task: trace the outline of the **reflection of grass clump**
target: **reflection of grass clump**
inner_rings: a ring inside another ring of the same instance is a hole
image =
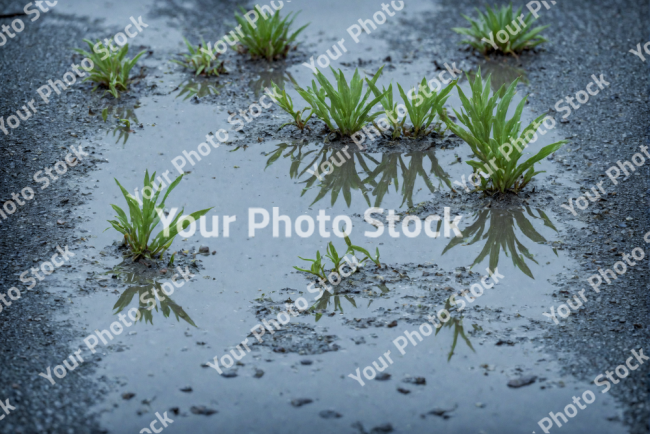
[[[556,151],[567,141],[560,141],[546,146],[523,163],[518,165],[519,160],[523,155],[523,151],[535,136],[537,131],[547,114],[541,115],[531,123],[520,133],[521,125],[520,119],[527,97],[523,98],[510,119],[506,119],[509,106],[516,92],[517,79],[504,92],[504,86],[490,97],[490,76],[484,86],[479,69],[474,81],[469,79],[472,92],[471,99],[468,99],[459,87],[458,91],[463,107],[461,114],[453,110],[459,120],[467,129],[451,121],[448,117],[444,116],[445,121],[451,130],[469,144],[473,153],[480,161],[466,161],[476,171],[491,174],[488,179],[481,177],[481,185],[479,189],[490,193],[511,191],[517,193],[527,185],[535,175],[544,171],[534,171],[534,164]]]
[[[333,311],[335,312],[338,310],[341,314],[344,313],[343,308],[341,302],[341,296],[337,294],[333,295],[326,290],[321,297],[310,307],[310,311],[326,311],[333,299],[334,303],[334,307]],[[357,308],[354,298],[348,295],[342,296],[355,308]],[[316,312],[315,317],[315,321],[318,322],[321,318],[323,314],[322,312]]]
[[[205,48],[206,46],[204,41],[198,46],[193,46],[187,39],[183,38],[190,54],[183,54],[184,61],[172,60],[175,63],[195,71],[197,76],[203,74],[207,76],[212,75],[219,76],[220,74],[225,72],[224,64],[217,59],[218,53],[215,48]]]
[[[241,27],[243,35],[239,41],[247,48],[249,53],[254,57],[263,57],[270,61],[282,57],[286,57],[291,45],[297,37],[308,25],[303,26],[296,31],[290,34],[290,28],[296,16],[290,13],[284,19],[280,19],[279,10],[272,15],[268,16],[257,6],[255,7],[261,16],[259,20],[252,24],[245,18],[237,13],[235,13],[235,18]],[[242,14],[246,10],[242,8]]]
[[[155,190],[153,183],[155,176],[155,171],[150,178],[147,170],[145,174],[144,185],[142,193],[142,208],[134,197],[116,180],[128,204],[130,215],[130,221],[123,210],[115,205],[111,205],[118,215],[116,220],[108,220],[113,228],[124,235],[125,242],[131,250],[134,261],[142,257],[151,258],[162,255],[171,245],[179,230],[178,223],[183,214],[183,208],[173,221],[150,242],[149,240],[153,231],[160,221],[160,216],[163,212],[167,197],[182,179],[183,175],[175,179],[168,188],[161,203],[157,205],[158,197],[162,189],[162,183]],[[189,214],[192,219],[197,220],[211,209],[211,208]],[[192,223],[186,216],[183,220],[180,230],[184,230]]]
[[[290,158],[291,163],[289,173],[291,179],[301,179],[314,165],[318,167],[327,161],[333,161],[338,168],[320,181],[318,193],[311,206],[329,195],[333,206],[341,195],[349,208],[354,191],[360,192],[370,208],[371,196],[375,196],[374,206],[380,207],[391,186],[403,196],[402,206],[406,203],[410,209],[414,206],[413,197],[416,193],[416,186],[421,179],[432,194],[444,184],[452,189],[449,175],[442,169],[433,149],[422,151],[414,151],[407,154],[395,153],[383,153],[381,160],[376,160],[370,155],[358,153],[350,153],[347,158],[343,158],[344,150],[336,153],[336,149],[325,147],[305,151],[306,144],[278,144],[276,150],[268,153],[267,167],[273,164],[281,157]],[[305,183],[301,196],[305,195],[319,180],[315,173],[302,183]],[[439,178],[438,188],[433,183],[431,177]],[[344,160],[340,165],[336,160]],[[425,167],[430,164],[430,168]]]
[[[103,46],[99,39],[95,45],[89,40],[84,39],[90,48],[90,53],[80,49],[75,49],[74,51],[90,59],[94,65],[92,70],[87,72],[91,74],[83,80],[98,83],[92,90],[96,90],[100,85],[108,88],[107,92],[119,99],[119,94],[118,90],[126,91],[129,80],[129,73],[137,61],[146,51],[144,50],[139,53],[132,59],[124,59],[128,51],[128,43],[116,52],[112,52]],[[101,53],[107,53],[102,59]]]
[[[109,116],[109,110],[111,113],[111,117],[118,120],[113,129],[113,138],[117,135],[116,144],[121,140],[123,141],[123,147],[129,138],[130,134],[135,132],[131,127],[140,123],[135,112],[135,108],[131,107],[115,106],[113,107],[107,107],[103,109],[101,113],[103,121],[106,122]],[[110,134],[110,130],[107,130],[106,135]]]
[[[372,195],[376,197],[375,206],[380,207],[384,197],[392,184],[397,192],[400,186],[398,175],[399,169],[401,170],[402,180],[401,193],[403,200],[400,207],[406,205],[410,208],[414,207],[413,198],[418,177],[423,180],[428,190],[432,193],[437,191],[430,178],[430,173],[440,180],[439,185],[445,184],[451,189],[451,182],[447,173],[443,170],[438,161],[433,150],[411,152],[407,154],[383,154],[381,162],[372,172],[368,173],[368,183],[373,186]],[[425,167],[427,157],[431,165],[429,171]],[[408,165],[402,158],[409,157]],[[379,181],[375,181],[377,175],[381,175]]]
[[[470,268],[482,262],[485,258],[489,257],[489,269],[494,270],[498,267],[500,252],[503,251],[506,256],[511,256],[513,265],[529,277],[534,279],[532,272],[526,263],[525,259],[538,263],[525,245],[520,242],[515,232],[515,225],[530,240],[539,244],[546,244],[547,240],[536,230],[526,214],[534,219],[541,219],[545,226],[557,231],[547,215],[542,210],[537,209],[539,217],[534,215],[531,209],[527,206],[525,214],[523,209],[485,209],[476,213],[474,222],[462,231],[462,237],[454,237],[443,251],[442,255],[456,246],[462,244],[469,246],[484,240],[485,245],[473,262]],[[557,255],[557,251],[553,248],[553,252]],[[489,221],[489,228],[486,227]]]
[[[140,321],[148,322],[153,325],[153,318],[152,309],[158,310],[158,305],[156,299],[160,300],[160,308],[165,318],[169,317],[171,313],[174,313],[176,320],[180,321],[181,318],[189,324],[195,327],[197,326],[182,307],[175,303],[163,289],[160,283],[154,281],[151,286],[146,285],[142,286],[135,285],[125,290],[121,295],[113,307],[113,309],[118,309],[114,312],[115,316],[128,307],[135,295],[139,303],[138,309],[140,313]]]
[[[180,90],[176,98],[183,96],[183,101],[185,101],[192,97],[196,96],[197,98],[201,98],[213,95],[218,95],[219,93],[218,88],[206,80],[198,79],[193,79],[185,81],[178,86],[174,91]]]
[[[529,27],[535,19],[530,12],[523,20],[519,20],[523,6],[514,13],[511,5],[499,7],[494,6],[494,10],[488,6],[486,15],[477,9],[478,19],[473,19],[464,15],[463,16],[470,24],[471,28],[453,28],[454,32],[471,37],[462,41],[470,45],[482,53],[486,53],[490,51],[499,51],[503,53],[519,53],[548,41],[538,33],[550,26],[539,26],[527,31],[523,30]]]
[[[519,78],[520,82],[527,85],[529,82],[526,71],[524,69],[512,66],[502,61],[495,61],[489,60],[481,63],[479,66],[484,75],[488,75],[491,76],[491,88],[493,92],[497,92],[501,89],[504,91],[513,81]],[[476,73],[471,70],[468,74],[470,78],[475,78]],[[505,88],[501,88],[505,83]]]
[[[448,355],[448,362],[450,361],[453,355],[458,342],[459,335],[465,342],[470,349],[475,352],[474,348],[472,347],[471,343],[465,333],[463,324],[463,320],[462,316],[459,318],[452,318],[448,321],[444,322],[441,327],[437,328],[435,333],[436,337],[442,328],[448,327],[449,328],[454,327],[454,334],[451,349]],[[445,308],[448,312],[453,310],[452,305],[457,304],[453,295],[445,301]]]

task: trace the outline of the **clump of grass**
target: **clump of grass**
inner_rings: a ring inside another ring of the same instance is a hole
[[[435,117],[442,112],[443,106],[447,100],[450,92],[455,86],[457,81],[453,81],[446,86],[440,93],[430,89],[424,77],[417,91],[413,90],[410,93],[414,100],[410,101],[400,85],[398,84],[399,91],[407,110],[412,126],[412,130],[408,131],[409,135],[416,137],[429,134],[431,131],[429,128]]]
[[[357,264],[363,264],[366,260],[370,260],[381,269],[380,256],[378,247],[376,251],[376,257],[371,256],[369,252],[361,247],[353,245],[349,237],[346,234],[344,237],[347,247],[346,253],[342,256],[337,251],[332,242],[328,243],[327,251],[325,256],[321,256],[321,252],[317,250],[316,259],[309,259],[298,257],[303,260],[311,263],[310,269],[305,269],[294,266],[295,270],[306,272],[322,279],[327,279],[327,275],[325,271],[325,265],[323,262],[324,258],[328,258],[333,263],[331,271],[340,274],[341,269],[344,264],[344,256],[351,253]],[[366,256],[359,261],[355,256],[355,252],[361,253]]]
[[[362,98],[362,94],[364,81],[356,68],[349,85],[341,69],[337,73],[334,69],[330,68],[336,79],[336,89],[318,69],[315,75],[321,87],[319,88],[314,80],[312,80],[312,87],[305,90],[296,85],[297,92],[311,105],[314,114],[325,123],[333,131],[345,136],[350,136],[359,131],[367,124],[372,122],[383,112],[381,111],[370,114],[370,110],[384,98],[384,94],[379,95],[369,102],[367,101],[372,92],[369,87]],[[383,66],[368,83],[374,85],[381,73]]]
[[[279,130],[288,125],[294,125],[302,131],[306,128],[310,128],[306,125],[314,113],[307,107],[299,111],[295,111],[291,97],[287,94],[285,89],[280,89],[276,83],[272,82],[272,89],[267,89],[267,95],[272,99],[286,112],[294,119],[293,122],[288,122],[280,126]],[[303,115],[309,109],[309,113],[303,120]]]
[[[311,274],[320,278],[326,279],[325,270],[325,266],[322,262],[322,257],[320,251],[317,250],[316,259],[311,259],[303,258],[299,256],[300,259],[311,263],[310,268],[306,269],[295,266],[294,265],[294,269],[305,272]]]
[[[90,53],[80,49],[75,49],[74,51],[90,59],[94,64],[93,69],[89,71],[90,75],[83,80],[96,82],[98,84],[93,88],[93,92],[100,86],[108,87],[107,91],[116,98],[119,98],[119,90],[126,91],[129,80],[129,75],[131,70],[138,60],[147,50],[143,50],[132,59],[125,59],[128,49],[128,44],[126,44],[116,52],[112,52],[102,44],[99,40],[94,45],[89,39],[84,39],[90,49]],[[105,53],[103,57],[101,53]]]
[[[468,16],[462,15],[471,24],[470,28],[452,28],[455,32],[471,37],[461,41],[470,45],[477,50],[485,54],[491,51],[497,51],[507,54],[516,54],[548,41],[539,33],[550,26],[529,27],[535,19],[530,12],[524,19],[520,19],[523,6],[514,13],[511,5],[491,8],[487,5],[487,13],[483,13],[477,7],[478,19],[474,20]]]
[[[403,134],[406,136],[418,137],[427,135],[437,128],[430,128],[430,127],[436,116],[441,113],[451,91],[455,86],[457,81],[452,81],[439,93],[433,90],[429,87],[425,77],[417,89],[412,89],[407,95],[404,91],[399,83],[397,85],[402,99],[404,107],[412,124],[411,128],[405,127],[406,115],[400,120],[398,112],[398,105],[393,102],[392,87],[392,83],[388,89],[383,88],[381,93],[378,89],[371,81],[366,79],[375,96],[384,95],[380,102],[384,108],[384,113],[393,130],[392,138],[396,138]]]
[[[445,115],[444,119],[451,131],[466,141],[479,161],[470,160],[466,162],[477,171],[489,174],[489,178],[480,177],[481,183],[480,190],[490,193],[511,191],[516,194],[528,184],[535,175],[543,172],[534,170],[534,164],[556,151],[568,141],[563,140],[543,147],[536,155],[532,156],[522,164],[517,164],[523,154],[523,150],[534,137],[546,114],[542,114],[521,131],[521,116],[527,97],[523,98],[510,119],[506,119],[509,106],[516,92],[517,79],[504,91],[505,85],[490,97],[490,75],[484,86],[479,69],[474,81],[468,78],[472,92],[471,99],[468,99],[459,87],[458,91],[463,107],[461,114],[454,110],[458,119],[467,129],[454,123]]]
[[[201,45],[193,46],[187,39],[183,38],[190,54],[183,53],[184,60],[182,62],[177,60],[171,60],[175,63],[195,71],[197,76],[201,74],[208,76],[212,75],[217,76],[225,72],[224,63],[219,61],[217,57],[219,54],[215,48],[206,47],[205,41],[202,39]]]
[[[383,95],[380,101],[380,103],[384,109],[383,112],[384,113],[392,131],[391,138],[396,139],[402,135],[404,128],[404,124],[406,120],[406,115],[400,120],[397,108],[398,105],[393,101],[393,88],[391,83],[388,88],[382,87],[381,91],[372,83],[366,79],[370,88],[375,96]],[[377,130],[381,130],[376,124]]]
[[[187,228],[191,223],[186,217],[181,225],[177,224],[183,213],[183,208],[171,223],[169,227],[164,228],[154,239],[150,241],[151,234],[160,221],[160,216],[163,212],[166,200],[171,191],[177,186],[183,176],[182,174],[170,184],[160,204],[156,204],[162,188],[162,183],[155,189],[153,183],[156,173],[149,175],[147,170],[145,174],[142,202],[142,207],[138,202],[116,179],[115,181],[121,190],[126,200],[129,210],[130,220],[122,209],[115,205],[111,205],[117,213],[117,220],[108,220],[113,228],[124,235],[125,243],[130,249],[134,261],[140,258],[162,258],[163,253],[169,248],[178,232]],[[213,208],[209,208],[189,214],[192,219],[197,220]]]
[[[297,15],[290,13],[284,19],[280,19],[279,10],[272,15],[267,15],[256,5],[256,9],[260,16],[259,20],[252,24],[242,16],[235,12],[235,18],[241,27],[241,32],[243,35],[240,39],[241,44],[248,49],[248,52],[254,57],[261,57],[265,58],[269,61],[286,56],[296,38],[308,25],[307,24],[290,34],[290,28]],[[246,13],[245,9],[241,8],[242,13]]]

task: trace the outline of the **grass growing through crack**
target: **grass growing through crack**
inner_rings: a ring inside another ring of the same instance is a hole
[[[253,24],[237,13],[235,13],[235,18],[241,27],[243,35],[240,39],[241,44],[248,49],[248,52],[254,57],[261,57],[265,58],[269,61],[282,57],[286,57],[291,45],[297,37],[309,24],[303,26],[294,32],[290,34],[290,28],[297,14],[290,13],[284,19],[280,19],[279,10],[272,15],[268,16],[256,6],[257,10],[261,16],[259,20]],[[246,13],[245,9],[241,8],[242,13]]]
[[[491,8],[486,5],[487,13],[483,13],[477,7],[478,18],[476,20],[464,15],[463,16],[470,24],[470,28],[452,28],[456,32],[470,37],[461,42],[470,45],[479,51],[485,54],[491,51],[497,51],[507,54],[516,54],[548,41],[539,33],[550,26],[539,26],[531,29],[530,26],[535,19],[530,12],[522,21],[517,18],[521,16],[522,6],[514,13],[511,5]],[[508,36],[498,37],[504,33]]]
[[[316,259],[307,259],[300,257],[298,258],[311,263],[310,268],[305,269],[294,266],[296,270],[311,274],[322,279],[327,279],[323,260],[327,258],[333,263],[331,271],[340,274],[341,269],[344,264],[344,259],[345,255],[350,254],[356,259],[355,252],[366,256],[356,263],[362,264],[368,259],[375,263],[381,269],[380,256],[378,247],[376,251],[376,257],[371,256],[369,252],[361,247],[354,245],[346,234],[344,237],[347,247],[346,253],[342,256],[337,251],[332,242],[329,242],[325,256],[321,256],[321,252],[317,250]]]
[[[300,111],[295,111],[291,97],[287,94],[285,89],[280,89],[276,83],[272,82],[272,89],[266,94],[270,97],[279,105],[281,109],[288,113],[294,120],[293,122],[287,122],[279,127],[278,131],[288,125],[293,125],[302,131],[306,128],[309,129],[306,125],[314,113],[307,107],[306,107]],[[309,110],[309,114],[303,119],[304,112]]]
[[[89,39],[84,39],[90,49],[90,53],[80,49],[75,49],[74,51],[90,59],[94,65],[92,70],[88,71],[90,75],[83,80],[97,83],[93,90],[94,91],[100,86],[108,87],[107,91],[116,98],[119,98],[119,90],[126,91],[129,81],[129,75],[131,70],[139,59],[147,50],[143,50],[132,59],[125,59],[128,49],[128,44],[126,44],[116,52],[112,52],[102,44],[99,39],[95,45]],[[97,51],[93,48],[97,45]],[[101,53],[106,53],[103,57]]]
[[[178,223],[183,214],[183,208],[170,224],[168,228],[164,228],[157,236],[150,241],[152,233],[160,221],[160,216],[163,212],[167,197],[183,178],[182,174],[170,184],[160,204],[157,203],[159,195],[162,189],[162,183],[155,190],[153,183],[156,173],[149,175],[147,170],[145,174],[142,202],[142,207],[138,202],[119,182],[115,180],[122,192],[128,205],[130,220],[122,209],[115,205],[111,205],[118,215],[116,220],[108,220],[113,228],[124,235],[125,243],[130,249],[134,261],[142,257],[151,259],[157,256],[161,259],[163,253],[169,248],[179,231],[187,228],[192,223],[186,217],[179,226]],[[197,220],[212,208],[195,212],[189,215],[192,219]]]
[[[187,39],[183,38],[190,54],[183,53],[184,61],[172,60],[172,62],[195,71],[197,76],[201,74],[208,76],[212,75],[217,76],[225,72],[224,64],[217,59],[218,53],[215,46],[215,48],[206,47],[205,43],[202,38],[201,46],[193,46]]]
[[[341,69],[337,73],[334,69],[330,68],[336,79],[336,89],[319,69],[315,75],[321,87],[319,88],[314,80],[312,80],[312,87],[306,89],[296,86],[297,91],[311,106],[314,114],[325,123],[333,131],[345,136],[350,136],[362,129],[365,125],[375,120],[382,112],[370,114],[370,110],[383,99],[384,93],[367,102],[373,91],[369,87],[362,97],[364,81],[356,68],[349,85]],[[368,83],[374,86],[382,71],[383,65]]]
[[[445,115],[444,119],[451,131],[466,141],[479,161],[470,160],[466,162],[476,171],[491,174],[488,179],[481,177],[480,190],[490,193],[511,191],[516,194],[528,184],[535,175],[543,172],[534,170],[534,164],[556,151],[568,141],[563,140],[546,146],[523,163],[518,164],[519,159],[523,156],[523,150],[533,138],[536,131],[547,114],[542,114],[521,131],[521,116],[527,97],[523,98],[510,119],[506,119],[507,111],[516,92],[517,79],[506,90],[504,86],[490,97],[490,76],[484,85],[479,70],[473,82],[469,79],[472,92],[471,99],[468,99],[459,87],[458,91],[463,108],[460,114],[455,110],[454,111],[459,120],[467,129],[453,122]],[[507,147],[511,152],[502,152]]]

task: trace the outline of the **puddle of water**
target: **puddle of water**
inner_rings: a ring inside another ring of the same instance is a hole
[[[137,21],[142,16],[142,31],[137,31],[136,36],[128,39],[129,49],[129,57],[134,56],[139,46],[145,46],[155,52],[160,51],[170,52],[175,51],[179,52],[184,51],[185,47],[182,38],[182,33],[173,24],[174,18],[162,19],[151,14],[152,8],[157,2],[150,0],[135,2],[127,0],[113,0],[105,2],[61,2],[52,10],[58,13],[87,17],[92,20],[102,20],[102,24],[111,30],[101,35],[101,39],[108,38],[112,39],[116,32],[123,32],[127,25],[132,24],[131,16]],[[139,60],[138,65],[145,63],[149,64],[145,56]],[[79,40],[79,45],[84,45],[84,49],[88,48]],[[134,26],[128,30],[134,32]]]
[[[309,51],[314,53],[315,58],[324,53],[340,40],[345,39],[344,45],[348,52],[333,62],[352,62],[365,53],[371,52],[374,58],[387,51],[387,44],[380,36],[381,32],[386,32],[388,27],[398,26],[399,20],[407,20],[417,16],[422,11],[432,11],[431,3],[425,0],[411,0],[403,2],[404,6],[402,10],[395,12],[391,6],[390,11],[396,15],[387,18],[385,23],[374,29],[372,24],[366,24],[371,34],[362,33],[358,36],[359,42],[355,42],[347,29],[355,24],[359,26],[358,19],[373,20],[373,15],[378,11],[382,11],[382,5],[387,2],[376,0],[369,0],[361,2],[352,2],[344,0],[328,0],[327,7],[319,8],[312,8],[302,2],[285,2],[283,9],[285,13],[301,11],[297,23],[311,23],[303,32],[303,39],[309,40]],[[347,12],[343,17],[339,12],[343,10]],[[394,3],[399,6],[400,2]]]
[[[104,2],[59,2],[53,10],[59,13],[81,16],[85,16],[91,19],[103,19],[106,26],[125,26],[130,23],[130,17],[133,16],[137,19],[138,15],[147,18],[147,13],[156,2],[148,0],[137,2],[126,0],[112,0]]]

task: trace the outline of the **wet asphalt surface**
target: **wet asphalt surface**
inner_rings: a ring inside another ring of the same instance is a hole
[[[228,73],[216,80],[200,81],[166,61],[181,51],[180,36],[216,40],[228,30],[237,2],[61,3],[32,23],[25,16],[26,29],[2,48],[2,114],[5,118],[34,97],[38,113],[8,135],[0,132],[3,161],[0,200],[30,185],[37,195],[0,224],[3,259],[0,268],[3,294],[16,285],[23,297],[2,309],[0,396],[17,407],[0,422],[0,432],[138,432],[163,410],[176,420],[165,431],[190,432],[403,432],[541,432],[536,421],[571,402],[571,395],[592,389],[598,401],[554,433],[649,432],[648,365],[643,366],[602,396],[591,380],[625,361],[631,349],[646,348],[648,340],[648,271],[645,259],[597,295],[588,288],[585,306],[557,325],[540,314],[589,286],[585,279],[645,243],[650,188],[647,163],[614,187],[604,172],[618,160],[629,160],[648,139],[648,73],[646,64],[627,51],[648,40],[648,4],[630,1],[564,2],[540,13],[549,43],[517,59],[491,56],[491,61],[464,48],[450,28],[465,25],[460,13],[473,14],[474,1],[409,2],[405,13],[366,37],[334,66],[373,72],[385,63],[387,77],[399,81],[437,74],[451,61],[466,72],[481,66],[502,77],[525,71],[528,84],[518,89],[530,95],[525,117],[547,111],[559,121],[563,113],[552,111],[556,101],[585,88],[592,74],[604,74],[610,85],[556,127],[553,138],[571,141],[541,165],[546,172],[517,197],[493,198],[451,191],[445,185],[471,172],[464,162],[471,152],[459,139],[447,134],[416,141],[377,140],[338,170],[345,174],[320,187],[303,172],[312,159],[354,144],[328,137],[318,121],[305,135],[290,127],[276,132],[286,118],[274,107],[216,150],[209,165],[186,166],[187,176],[175,194],[180,205],[192,210],[217,205],[219,215],[237,215],[242,222],[229,239],[175,241],[177,264],[198,274],[173,298],[185,315],[157,316],[94,354],[84,351],[84,363],[53,386],[37,375],[74,352],[92,330],[107,328],[114,319],[112,309],[121,296],[169,275],[162,263],[121,266],[116,233],[103,232],[112,213],[107,203],[122,203],[111,178],[115,177],[132,187],[140,185],[144,169],[174,170],[169,160],[227,124],[228,113],[260,99],[260,88],[289,74],[300,83],[310,78],[309,70],[299,65],[346,36],[345,27],[380,8],[373,2],[359,2],[340,14],[345,2],[290,5],[312,24],[288,59],[270,66],[229,51],[225,56]],[[386,350],[398,354],[391,341],[406,330],[415,330],[435,308],[486,274],[487,260],[469,270],[484,245],[452,245],[450,240],[392,239],[363,240],[360,230],[351,238],[370,250],[381,248],[383,269],[368,266],[340,285],[337,295],[323,300],[263,343],[251,345],[252,353],[221,377],[204,363],[233,349],[260,320],[271,318],[301,294],[314,304],[307,277],[290,268],[327,243],[316,238],[279,242],[267,234],[250,240],[245,232],[246,208],[278,206],[292,218],[324,208],[332,215],[347,214],[364,230],[363,211],[373,204],[424,218],[447,207],[464,216],[464,237],[474,236],[473,222],[487,222],[518,238],[540,263],[525,260],[529,273],[502,252],[498,268],[507,278],[431,338],[398,358],[383,381],[371,380],[362,388],[346,375],[368,365]],[[78,83],[44,106],[35,90],[50,79],[59,79],[79,57],[70,52],[86,38],[105,37],[119,31],[133,14],[151,23],[131,49],[148,51],[133,72],[137,82],[117,101]],[[67,245],[76,256],[28,292],[17,277]],[[90,154],[44,191],[31,179],[34,173],[63,159],[72,145]],[[560,206],[601,182],[608,194],[575,216]],[[384,176],[386,166],[404,174],[398,188]],[[506,387],[509,380],[537,376],[534,383],[518,388]],[[134,134],[117,127],[115,115],[132,119]],[[0,2],[0,14],[22,10],[21,2]],[[338,194],[335,181],[367,186]],[[112,110],[108,125],[98,115],[105,106]],[[194,255],[204,243],[216,254]],[[527,220],[541,238],[523,230]],[[417,179],[409,188],[407,173]]]

